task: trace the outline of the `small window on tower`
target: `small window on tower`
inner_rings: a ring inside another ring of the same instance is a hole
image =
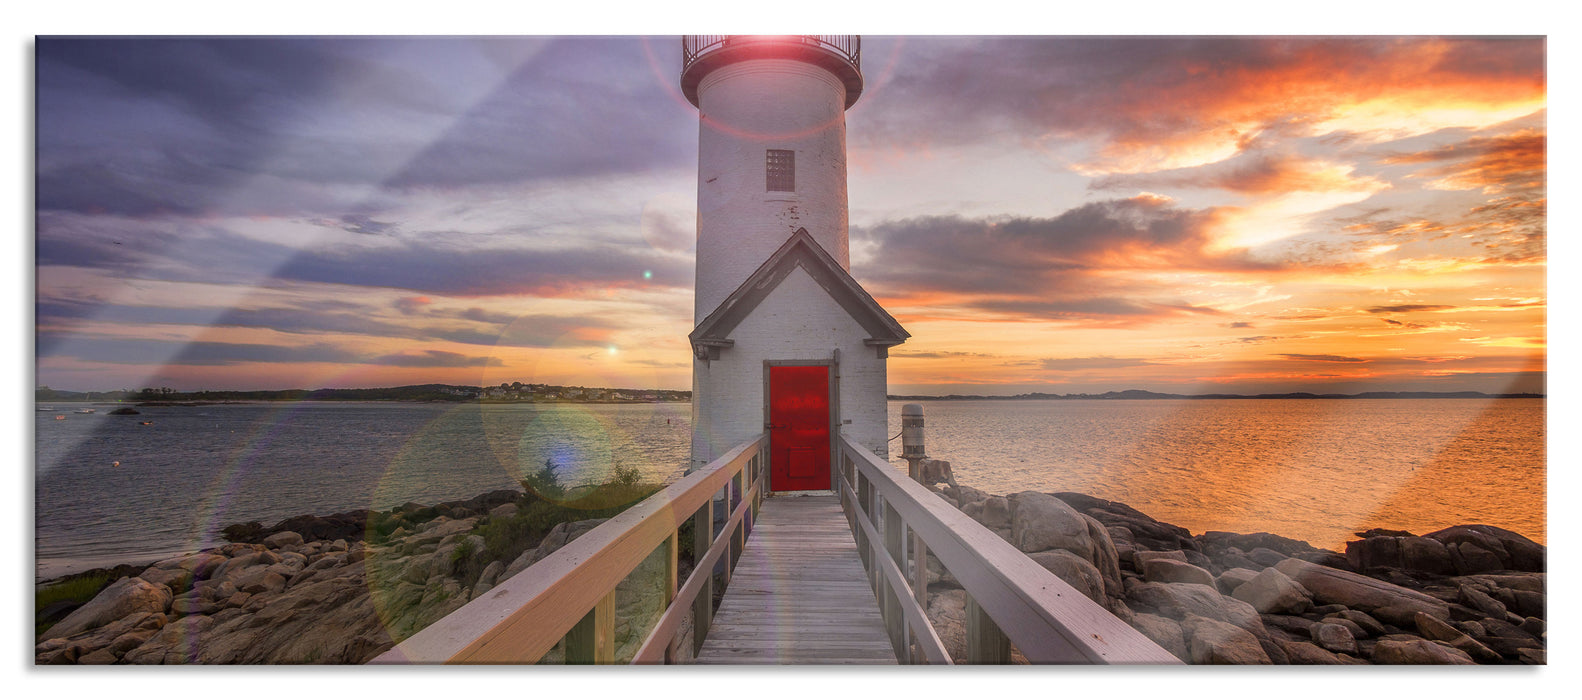
[[[795,171],[794,150],[777,150],[771,149],[766,152],[766,191],[795,191]]]

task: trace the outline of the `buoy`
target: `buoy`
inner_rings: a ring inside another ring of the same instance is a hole
[[[112,464],[113,467],[119,467],[121,463],[118,461],[114,461]]]

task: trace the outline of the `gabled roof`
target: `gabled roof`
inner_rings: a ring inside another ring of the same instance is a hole
[[[871,346],[887,347],[903,343],[911,335],[869,295],[811,236],[805,228],[799,228],[793,235],[688,335],[695,354],[706,358],[709,348],[729,347],[734,342],[726,337],[797,267],[801,267],[855,320],[870,334],[865,343]]]

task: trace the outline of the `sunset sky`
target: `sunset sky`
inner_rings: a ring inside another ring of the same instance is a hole
[[[891,393],[1066,393],[1140,389],[1178,393],[1407,390],[1543,391],[1546,356],[1547,83],[1544,38],[863,37],[864,96],[847,114],[852,273],[913,335],[889,360]],[[633,388],[689,389],[698,114],[678,93],[679,39],[658,38],[118,40],[38,39],[36,46],[36,383],[60,389],[267,389],[519,382]]]

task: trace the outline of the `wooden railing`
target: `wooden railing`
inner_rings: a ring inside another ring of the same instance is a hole
[[[843,435],[839,441],[838,486],[841,502],[881,607],[881,613],[899,660],[916,663],[953,663],[927,617],[927,553],[932,553],[966,590],[967,663],[1009,663],[1011,644],[1032,664],[1180,664],[1176,657],[1035,562],[1000,537]]]
[[[843,57],[860,70],[861,50],[860,35],[796,35],[774,36],[734,35],[687,35],[682,37],[683,61],[683,72],[700,56],[713,50],[746,43],[767,41],[797,42],[827,49]]]
[[[715,571],[723,561],[722,577],[726,583],[760,509],[767,470],[768,435],[764,433],[733,448],[718,459],[600,525],[374,659],[371,663],[529,664],[537,662],[564,638],[567,663],[614,663],[615,588],[662,546],[667,562],[662,582],[664,610],[633,657],[632,663],[667,663],[676,659],[676,634],[686,617],[693,616],[693,654],[702,644],[712,618]],[[695,567],[683,586],[677,588],[680,525],[693,521]],[[716,522],[716,496],[727,513],[722,526]]]

